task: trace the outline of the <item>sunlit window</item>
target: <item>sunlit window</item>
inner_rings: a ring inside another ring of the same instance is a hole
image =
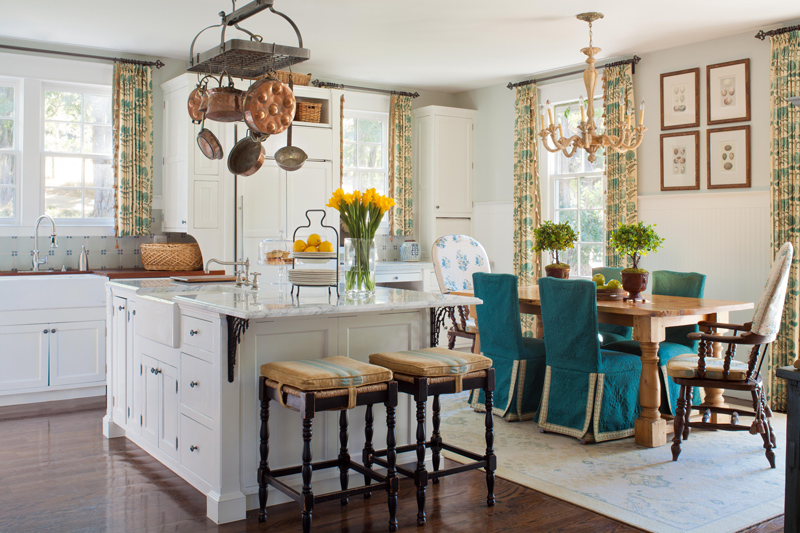
[[[19,90],[20,86],[15,80],[0,78],[0,219],[12,221],[17,218],[19,168],[21,160],[20,107],[21,94]]]

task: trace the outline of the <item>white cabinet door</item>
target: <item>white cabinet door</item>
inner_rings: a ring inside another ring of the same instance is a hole
[[[163,230],[168,231],[186,232],[188,228],[188,135],[191,130],[188,117],[186,113],[186,102],[189,90],[181,88],[164,94],[164,144],[163,175]]]
[[[473,118],[437,115],[434,120],[435,151],[434,172],[435,179],[434,215],[438,217],[447,216],[471,216],[472,204]]]
[[[159,384],[160,380],[157,373],[159,362],[151,357],[141,354],[141,362],[143,371],[142,376],[142,399],[141,428],[142,436],[154,445],[158,445],[159,407]]]
[[[48,384],[48,354],[49,332],[48,324],[9,326],[0,327],[0,385],[0,393],[7,391],[23,389],[46,388]]]
[[[131,409],[128,399],[130,391],[128,389],[128,379],[130,375],[127,362],[128,358],[128,346],[129,340],[127,335],[128,327],[128,321],[127,298],[113,296],[113,317],[111,327],[113,357],[111,359],[111,387],[113,414],[115,420],[130,422]]]
[[[53,323],[50,330],[49,361],[50,386],[90,383],[96,383],[100,384],[105,382],[105,321],[89,321],[69,323]]]
[[[136,302],[132,300],[126,302],[127,308],[126,319],[126,341],[125,362],[126,382],[125,386],[127,407],[128,424],[138,427],[138,421],[136,418],[138,414],[138,409],[136,406],[134,390],[136,378],[140,375],[139,368],[135,361],[135,346]]]
[[[176,459],[178,458],[178,419],[179,415],[178,404],[178,372],[175,367],[159,362],[160,393],[159,394],[159,448],[169,455]]]
[[[220,185],[218,181],[212,180],[195,180],[192,185],[193,195],[192,227],[195,229],[218,229],[220,225],[219,209],[220,199]]]
[[[239,198],[237,203],[241,208],[241,214],[243,222],[243,258],[250,258],[251,264],[256,263],[258,256],[258,245],[261,240],[269,236],[277,236],[279,231],[286,230],[286,172],[281,170],[274,161],[267,160],[259,171],[251,177],[238,177],[238,190]]]
[[[288,228],[287,237],[291,238],[295,229],[299,226],[309,224],[304,212],[309,209],[323,209],[327,211],[326,225],[338,227],[338,213],[334,210],[324,207],[330,198],[333,190],[331,164],[326,162],[307,162],[300,170],[286,173],[287,193],[286,203],[288,212],[287,217]],[[319,228],[319,216],[312,216],[311,220],[313,227]],[[332,239],[333,235],[322,237]]]

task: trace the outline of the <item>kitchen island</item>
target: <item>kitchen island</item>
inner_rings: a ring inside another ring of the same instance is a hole
[[[218,524],[244,519],[247,509],[257,507],[258,417],[257,385],[261,365],[270,361],[312,359],[343,355],[366,361],[373,352],[417,349],[430,345],[430,311],[436,307],[481,303],[474,298],[378,287],[373,297],[359,300],[329,295],[326,288],[304,288],[299,300],[271,285],[255,291],[224,285],[201,286],[174,282],[168,279],[111,280],[106,284],[108,312],[108,402],[102,430],[107,438],[127,437],[207,496],[207,516]],[[298,414],[287,409],[277,409],[271,416],[270,464],[275,468],[300,464],[301,423]],[[338,415],[325,412],[315,419],[313,447],[314,460],[333,459],[338,455]],[[397,445],[414,442],[416,425],[411,398],[401,397],[397,412]],[[364,407],[350,411],[350,454],[359,459],[363,445]],[[376,423],[374,444],[379,449],[385,446],[385,432]],[[288,501],[275,491],[270,491],[269,505]],[[383,406],[375,406],[375,420],[384,420]],[[300,484],[299,476],[287,482]],[[338,480],[338,472],[327,473]]]

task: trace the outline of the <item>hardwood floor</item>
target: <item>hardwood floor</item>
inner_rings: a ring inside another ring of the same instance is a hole
[[[297,531],[300,527],[298,507],[292,503],[270,508],[267,524],[258,524],[254,510],[249,512],[247,520],[219,526],[205,518],[205,497],[168,469],[123,437],[106,441],[100,430],[102,409],[21,419],[0,421],[0,479],[3,485],[0,500],[0,532],[61,531],[177,531],[184,532]],[[633,527],[499,478],[496,485],[497,505],[486,509],[484,475],[475,471],[443,479],[439,486],[429,486],[427,503],[428,523],[423,529],[415,526],[416,506],[413,483],[408,479],[401,480],[399,513],[400,531],[465,532],[553,531],[557,530],[619,532],[639,531]],[[336,501],[318,505],[314,512],[313,531],[355,533],[387,530],[386,493],[376,493],[371,500],[355,498],[344,508]],[[783,530],[783,516],[747,530],[752,532],[771,533]]]

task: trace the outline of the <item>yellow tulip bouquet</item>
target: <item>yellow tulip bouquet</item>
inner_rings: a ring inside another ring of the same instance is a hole
[[[350,267],[345,269],[345,290],[350,294],[356,293],[364,295],[374,292],[375,285],[374,268],[370,269],[370,252],[375,234],[385,214],[395,203],[393,199],[379,194],[374,188],[362,192],[357,190],[352,193],[345,193],[340,187],[333,194],[326,207],[338,209],[342,221],[347,227],[351,240],[352,252],[347,250],[347,255],[353,254],[352,262],[348,261]]]

